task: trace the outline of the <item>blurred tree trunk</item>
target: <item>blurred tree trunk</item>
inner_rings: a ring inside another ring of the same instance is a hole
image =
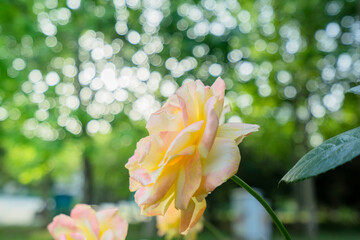
[[[318,230],[317,213],[317,206],[315,194],[315,187],[314,178],[308,179],[294,184],[294,195],[297,205],[296,219],[296,223],[300,229],[302,233],[306,233],[307,239],[316,239]],[[307,123],[300,120],[295,116],[295,133],[294,146],[294,164],[298,161],[310,150],[307,143],[309,137],[305,129]],[[302,96],[297,98],[294,103],[295,106],[301,106],[301,97],[307,96],[305,97],[308,98],[307,93]]]
[[[40,212],[37,214],[41,215],[43,222],[46,225],[51,221],[52,217],[53,217],[48,205],[49,204],[49,200],[54,199],[52,194],[54,182],[52,178],[51,173],[48,173],[41,182],[40,187],[41,185],[41,197],[45,204],[45,205],[44,209]]]
[[[295,195],[298,207],[297,212],[297,219],[300,226],[302,232],[306,233],[307,239],[316,239],[318,230],[317,215],[317,211],[315,194],[315,190],[314,179],[310,177],[310,179],[305,180],[295,184]]]
[[[307,239],[316,239],[318,230],[317,213],[317,206],[315,194],[315,187],[314,180],[315,179],[311,178],[306,180],[298,182],[294,186],[295,199],[298,206],[296,216],[297,223],[302,233],[306,233]],[[306,126],[304,123],[302,123],[297,119],[296,123],[298,131],[297,136],[301,136],[302,140],[295,144],[295,164],[302,157],[310,150],[307,144],[308,136],[305,130]]]
[[[306,211],[309,214],[307,223],[306,224],[306,232],[310,239],[316,239],[317,237],[318,228],[317,215],[317,205],[315,193],[315,183],[314,178],[310,178],[310,179],[303,181],[304,195],[304,200],[303,198],[304,203],[304,207]]]
[[[92,204],[93,202],[93,187],[94,189],[93,182],[93,171],[91,162],[86,152],[86,150],[83,157],[83,167],[84,183],[83,202],[88,204]]]

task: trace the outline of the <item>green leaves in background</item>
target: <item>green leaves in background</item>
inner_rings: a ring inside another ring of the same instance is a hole
[[[354,93],[355,94],[360,95],[360,85],[355,87],[354,87],[348,90],[348,92]]]
[[[288,183],[302,180],[318,175],[336,167],[345,163],[351,160],[360,154],[360,127],[348,131],[340,134],[326,141],[303,156],[289,172],[282,178],[280,182],[284,181]]]

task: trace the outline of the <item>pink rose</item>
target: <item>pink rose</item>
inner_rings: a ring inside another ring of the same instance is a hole
[[[52,222],[47,226],[50,233],[55,240],[124,240],[127,234],[128,223],[119,216],[118,209],[107,209],[96,212],[89,206],[84,204],[77,204],[71,212],[71,217],[61,214],[55,217]]]
[[[201,217],[206,207],[205,197],[216,188],[237,172],[240,161],[240,153],[237,145],[250,133],[258,130],[259,126],[241,123],[223,123],[222,119],[225,112],[224,103],[225,82],[219,77],[211,87],[205,85],[200,81],[189,81],[177,90],[176,94],[170,97],[161,109],[151,115],[146,127],[150,135],[138,141],[135,152],[126,165],[130,174],[130,191],[136,191],[135,200],[142,209],[142,213],[149,216],[165,214],[171,202],[175,202],[175,208],[181,211],[180,224],[180,232],[183,233],[196,224]]]

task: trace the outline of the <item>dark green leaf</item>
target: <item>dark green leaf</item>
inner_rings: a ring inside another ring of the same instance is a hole
[[[348,90],[348,92],[354,93],[358,95],[360,95],[360,85],[355,87],[354,87]]]
[[[289,183],[290,182],[294,182],[306,179],[310,177],[316,176],[327,171],[345,163],[351,160],[360,154],[360,127],[348,131],[340,134],[326,141],[303,156],[289,172],[282,178],[280,182],[284,181]]]

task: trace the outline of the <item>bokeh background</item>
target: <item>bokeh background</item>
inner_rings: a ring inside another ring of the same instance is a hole
[[[140,217],[128,187],[128,173],[124,165],[133,153],[138,140],[147,135],[144,123],[185,80],[199,79],[209,86],[220,76],[226,81],[226,100],[233,110],[226,115],[226,122],[238,121],[259,124],[261,129],[244,140],[240,147],[242,158],[238,175],[251,185],[261,190],[296,239],[360,239],[360,163],[358,159],[311,180],[289,185],[278,183],[282,176],[308,151],[329,138],[359,125],[360,98],[345,92],[356,83],[360,76],[360,2],[355,0],[314,0],[310,1],[240,0],[42,0],[0,0],[0,239],[50,239],[45,227],[54,215],[68,210],[79,201],[100,206],[115,204],[133,223],[129,229],[129,239],[151,239],[156,237],[154,221]],[[227,182],[209,196],[205,219],[226,236],[231,236],[232,209],[231,198],[235,184]],[[217,239],[205,227],[199,239]],[[274,227],[274,239],[281,239]]]

